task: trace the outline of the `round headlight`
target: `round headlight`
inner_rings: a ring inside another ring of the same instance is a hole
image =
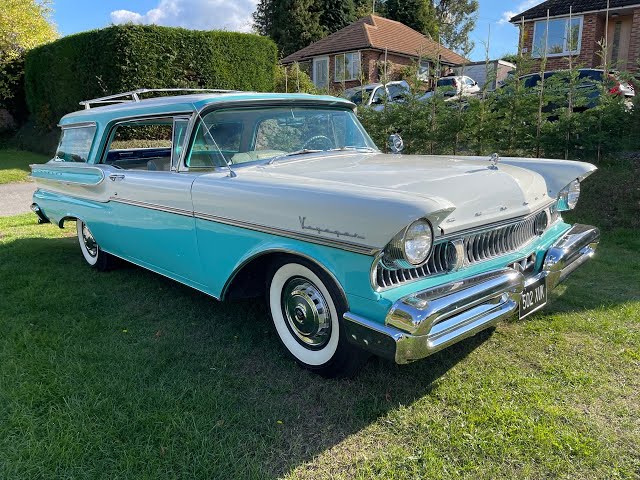
[[[414,268],[423,264],[427,261],[431,252],[433,245],[433,230],[430,223],[427,220],[419,219],[410,224],[409,226],[397,234],[391,242],[385,248],[382,258],[382,262],[385,267],[393,270]]]
[[[433,233],[430,223],[422,219],[414,222],[406,229],[404,237],[403,253],[406,261],[413,265],[419,265],[425,262],[430,254],[433,243]]]
[[[580,194],[580,183],[578,180],[574,180],[570,183],[559,192],[558,199],[557,209],[560,211],[564,211],[572,209],[577,205]]]

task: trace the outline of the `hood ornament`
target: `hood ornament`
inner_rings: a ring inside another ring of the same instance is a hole
[[[497,170],[498,168],[498,164],[500,160],[500,158],[498,154],[497,153],[493,153],[492,155],[491,153],[490,160],[491,164],[490,165],[488,168],[493,170]]]

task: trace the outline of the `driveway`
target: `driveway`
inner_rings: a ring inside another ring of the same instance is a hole
[[[0,185],[0,217],[16,215],[29,212],[32,201],[32,195],[36,187],[34,183],[30,182],[19,182]]]

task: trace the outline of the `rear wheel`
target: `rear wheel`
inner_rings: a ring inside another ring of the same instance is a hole
[[[113,257],[109,254],[101,250],[93,235],[85,223],[78,219],[76,222],[78,239],[83,256],[86,262],[91,266],[101,271],[106,271],[113,265]]]
[[[367,356],[365,352],[349,343],[344,332],[342,316],[347,310],[346,302],[332,279],[324,272],[310,262],[299,259],[283,259],[273,265],[267,292],[267,301],[277,334],[290,355],[303,367],[327,378],[353,376],[366,362]]]

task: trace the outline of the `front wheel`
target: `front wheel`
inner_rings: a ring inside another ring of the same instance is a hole
[[[267,300],[273,322],[280,340],[291,356],[303,367],[328,378],[353,376],[367,360],[366,353],[349,343],[344,332],[342,316],[347,310],[346,302],[332,279],[323,271],[309,262],[296,259],[295,261],[281,260],[274,265],[267,291]]]
[[[91,266],[101,271],[106,271],[113,265],[113,257],[109,254],[101,250],[93,235],[85,223],[78,219],[76,222],[78,239],[83,256],[86,262]]]

